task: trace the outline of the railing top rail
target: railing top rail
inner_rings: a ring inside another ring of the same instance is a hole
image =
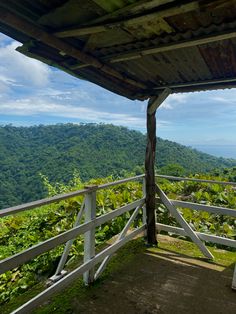
[[[82,234],[91,229],[91,227],[97,227],[115,218],[140,206],[142,206],[145,202],[145,198],[142,198],[116,209],[112,211],[95,218],[96,219],[86,222],[66,231],[37,244],[31,247],[12,256],[0,261],[0,275],[6,271],[14,268],[45,252],[50,250],[57,246],[77,237],[78,235]]]
[[[88,192],[90,190],[87,188],[85,189],[79,190],[72,192],[67,193],[58,195],[51,197],[42,199],[27,203],[7,208],[0,210],[0,218],[20,212],[32,209],[46,205],[63,200],[81,195],[82,195]],[[95,188],[93,186],[93,190],[99,190],[103,189],[117,185],[132,181],[136,181],[144,177],[146,175],[142,174],[144,175],[140,175],[115,181],[100,185]]]
[[[145,177],[145,175],[143,174],[141,175],[140,175],[132,177],[119,180],[100,185],[97,188],[97,190],[103,189],[117,185],[132,181],[136,181],[141,179]]]
[[[227,185],[236,186],[236,182],[217,181],[213,180],[200,179],[192,178],[178,177],[174,176],[162,175],[156,175],[156,177],[160,178],[164,178],[169,180],[178,181],[190,181],[194,182],[209,183],[214,184]]]

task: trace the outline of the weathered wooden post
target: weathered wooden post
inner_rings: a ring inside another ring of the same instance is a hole
[[[151,245],[156,245],[157,243],[156,235],[155,216],[155,166],[156,144],[156,110],[168,96],[171,92],[170,88],[166,88],[160,95],[150,98],[147,108],[147,141],[145,163],[146,189],[146,203],[147,225],[147,243]]]

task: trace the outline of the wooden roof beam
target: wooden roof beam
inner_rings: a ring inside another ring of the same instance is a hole
[[[132,79],[126,77],[119,72],[108,66],[96,58],[91,55],[85,53],[76,48],[70,44],[65,42],[30,22],[25,20],[25,19],[14,14],[8,10],[0,6],[0,18],[1,22],[18,30],[37,40],[42,42],[47,45],[56,49],[64,54],[72,57],[86,64],[89,64],[93,67],[108,75],[112,81],[112,77],[130,85],[136,88],[142,89],[146,89],[145,85]]]
[[[88,35],[106,31],[111,29],[131,26],[138,23],[141,24],[148,21],[153,18],[159,19],[168,17],[179,14],[197,10],[199,9],[199,1],[193,1],[183,4],[178,4],[169,8],[161,10],[158,10],[155,12],[148,13],[144,11],[141,15],[133,17],[121,19],[110,23],[105,23],[100,25],[88,26],[78,27],[71,29],[63,30],[55,32],[54,35],[60,38]]]
[[[210,43],[229,39],[236,38],[236,33],[235,28],[223,32],[201,36],[187,40],[183,40],[181,41],[164,44],[159,45],[148,48],[144,48],[136,49],[132,51],[121,53],[112,56],[109,56],[103,58],[111,63],[115,63],[134,59],[138,59],[143,57],[147,55],[151,55],[168,51],[196,46]]]
[[[227,84],[236,83],[236,77],[231,77],[233,78],[226,78],[211,80],[200,81],[183,83],[173,84],[162,86],[158,86],[153,88],[153,90],[159,91],[162,90],[170,89],[171,90],[175,90],[185,88],[189,88],[193,87],[195,88],[205,86],[213,86],[219,84],[223,84],[221,85]]]
[[[148,114],[151,115],[156,111],[169,95],[171,94],[172,90],[169,88],[165,88],[162,92],[162,93],[150,100],[149,105],[147,111]]]
[[[124,7],[118,9],[114,11],[92,20],[85,24],[88,25],[97,24],[106,21],[121,17],[123,17],[126,15],[138,14],[145,11],[153,9],[172,2],[177,1],[175,0],[141,0],[134,3],[128,5]],[[95,2],[96,4],[96,0],[92,0]]]

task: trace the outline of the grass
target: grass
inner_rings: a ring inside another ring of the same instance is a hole
[[[214,257],[213,261],[205,259],[202,254],[199,250],[197,246],[193,243],[189,241],[184,240],[175,238],[168,238],[172,240],[170,241],[167,240],[163,241],[163,240],[159,242],[158,247],[159,248],[150,248],[149,250],[154,252],[163,251],[169,250],[169,251],[187,256],[196,258],[200,258],[205,260],[210,263],[218,264],[224,267],[229,267],[233,268],[234,267],[234,263],[236,263],[236,252],[228,251],[223,249],[219,249],[215,247],[209,246],[207,246],[207,247]]]

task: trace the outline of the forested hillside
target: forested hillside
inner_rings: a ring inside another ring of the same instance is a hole
[[[144,160],[146,137],[142,133],[111,125],[97,125],[93,124],[79,125],[67,124],[63,125],[24,127],[2,126],[0,130],[0,208],[10,206],[43,197],[47,195],[40,174],[47,176],[51,182],[62,182],[67,183],[73,176],[73,172],[79,172],[82,180],[86,181],[92,178],[105,177],[112,174],[121,175],[126,171],[142,171]],[[216,168],[231,167],[236,165],[236,161],[215,157],[202,153],[179,144],[158,138],[157,147],[157,168],[166,167],[170,164],[178,164],[184,168],[185,174],[208,171]]]

